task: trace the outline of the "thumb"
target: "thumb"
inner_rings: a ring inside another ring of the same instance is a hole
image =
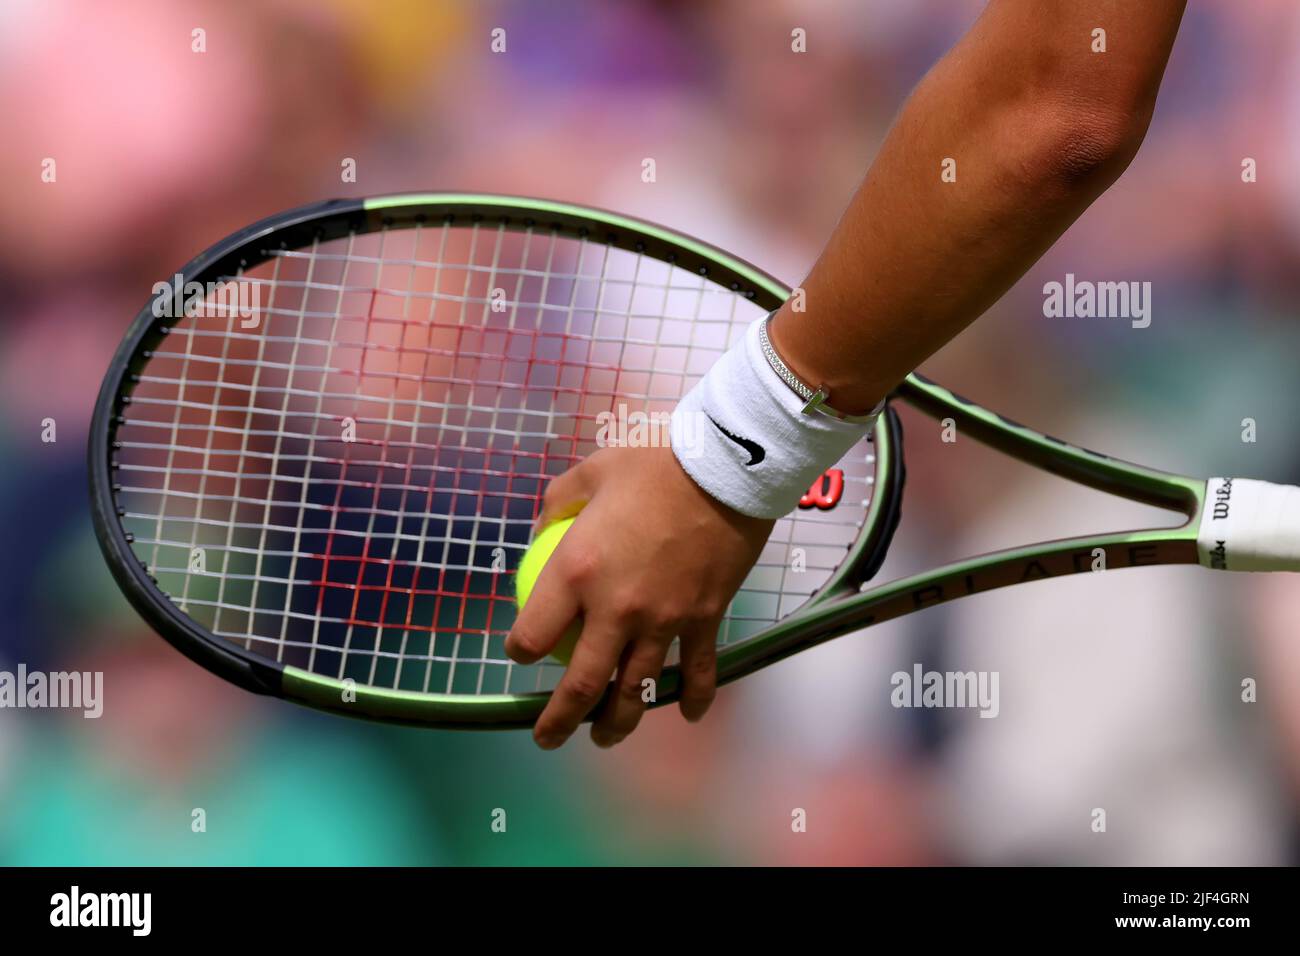
[[[591,499],[596,491],[599,453],[583,460],[565,472],[551,479],[542,497],[542,506],[536,525],[540,529],[556,521],[576,516]]]
[[[509,658],[519,664],[535,663],[555,649],[572,623],[581,613],[580,605],[572,588],[566,586],[562,569],[557,569],[557,560],[564,552],[567,542],[562,542],[541,571],[526,604],[520,611],[506,639],[504,649]]]

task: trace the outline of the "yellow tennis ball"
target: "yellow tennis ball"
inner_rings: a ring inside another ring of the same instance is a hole
[[[525,552],[516,574],[516,594],[518,606],[522,609],[528,599],[543,568],[554,552],[560,541],[576,519],[566,518],[549,524],[538,534]],[[580,622],[575,622],[565,633],[559,643],[552,651],[550,656],[568,665],[581,630]]]

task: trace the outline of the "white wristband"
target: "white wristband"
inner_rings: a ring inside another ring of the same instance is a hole
[[[671,418],[672,447],[685,472],[711,496],[739,512],[755,517],[778,518],[789,513],[825,469],[837,463],[874,426],[874,415],[850,422],[817,413],[803,413],[806,403],[779,376],[762,353],[759,328],[766,318],[756,321],[681,400]]]

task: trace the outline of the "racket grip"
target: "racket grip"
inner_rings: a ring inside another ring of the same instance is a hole
[[[1202,509],[1197,538],[1198,557],[1201,564],[1210,568],[1237,571],[1300,571],[1300,487],[1242,478],[1212,478],[1207,481],[1205,502]]]

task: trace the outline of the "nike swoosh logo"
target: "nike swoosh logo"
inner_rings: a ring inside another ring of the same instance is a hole
[[[746,467],[751,467],[763,461],[766,455],[765,449],[758,443],[736,435],[726,429],[714,420],[708,416],[711,423],[728,439],[743,448],[750,456],[750,460],[746,463]]]

